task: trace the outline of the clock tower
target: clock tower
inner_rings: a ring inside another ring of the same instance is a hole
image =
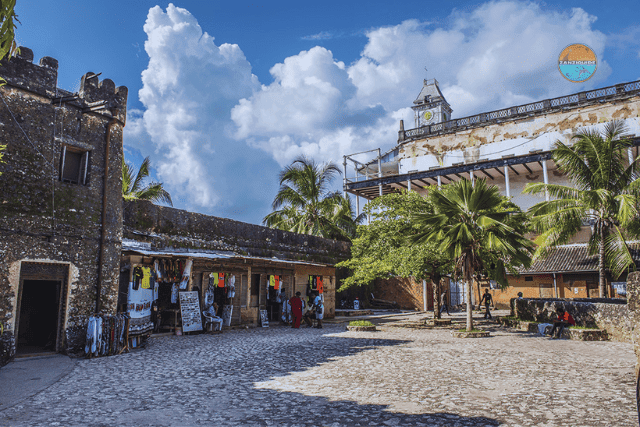
[[[425,79],[422,90],[414,102],[412,108],[414,111],[416,128],[419,127],[445,122],[451,119],[452,109],[442,94],[440,90],[436,79]]]

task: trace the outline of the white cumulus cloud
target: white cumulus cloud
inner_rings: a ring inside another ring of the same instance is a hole
[[[493,1],[460,11],[455,9],[447,18],[438,23],[409,19],[397,25],[369,29],[360,57],[347,64],[326,48],[316,46],[284,59],[270,68],[271,80],[261,84],[251,72],[251,66],[238,44],[217,45],[187,10],[169,5],[165,11],[156,6],[150,10],[144,28],[149,40],[144,44],[150,63],[142,75],[143,87],[139,94],[144,111],[130,111],[126,143],[145,155],[150,153],[160,179],[179,202],[180,207],[257,222],[269,211],[269,204],[277,190],[277,171],[302,154],[320,161],[341,161],[342,155],[374,148],[388,149],[395,145],[400,119],[405,120],[405,128],[413,128],[412,102],[420,91],[424,77],[436,77],[453,110],[455,118],[591,88],[605,80],[612,70],[603,58],[606,36],[592,27],[597,18],[578,8],[558,12],[537,3],[516,1]],[[597,74],[583,85],[566,81],[557,70],[558,53],[571,43],[583,43],[592,47],[600,59]]]

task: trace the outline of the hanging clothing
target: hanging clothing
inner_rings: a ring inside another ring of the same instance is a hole
[[[172,285],[171,294],[171,302],[172,304],[176,304],[178,301],[178,293],[179,291],[177,282]]]
[[[323,283],[322,276],[316,276],[316,282],[317,280],[316,287],[318,293],[322,294],[323,292]]]
[[[220,288],[224,288],[225,286],[225,273],[218,273],[218,287]]]
[[[182,273],[182,279],[180,283],[180,289],[183,290],[187,289],[188,284],[190,280],[191,270],[193,262],[190,258],[189,260],[187,260]]]
[[[227,297],[230,298],[234,298],[235,296],[235,275],[231,275],[231,276],[228,281],[228,286]]]
[[[275,277],[274,275],[270,275],[269,278],[269,285],[270,287],[274,287],[275,289]]]
[[[141,270],[142,270],[142,274],[141,285],[142,289],[150,289],[151,287],[150,283],[151,275],[151,269],[148,267],[142,267]]]
[[[133,284],[132,289],[134,290],[138,290],[140,285],[140,283],[143,277],[143,272],[142,268],[138,266],[134,268],[133,273]]]

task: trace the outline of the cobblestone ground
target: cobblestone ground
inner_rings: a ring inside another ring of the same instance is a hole
[[[478,339],[454,339],[447,329],[415,329],[384,326],[377,332],[345,332],[344,324],[327,324],[323,330],[278,328],[226,331],[222,334],[153,338],[145,350],[119,356],[80,361],[70,374],[29,400],[0,413],[0,425],[17,426],[49,425],[54,426],[454,426],[637,426],[633,369],[635,358],[630,344],[611,342],[586,342],[549,340],[532,334],[492,328],[493,337]]]

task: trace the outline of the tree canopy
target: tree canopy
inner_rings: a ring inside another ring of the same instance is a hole
[[[556,141],[552,154],[554,162],[568,175],[572,185],[534,183],[526,185],[524,192],[534,194],[548,192],[552,200],[538,203],[530,209],[534,230],[540,234],[536,241],[539,246],[535,256],[545,256],[550,248],[567,243],[579,230],[583,224],[590,224],[593,228],[588,245],[589,254],[599,256],[600,297],[606,297],[605,268],[609,268],[613,277],[618,277],[626,270],[635,266],[627,244],[625,233],[639,234],[638,209],[640,183],[637,179],[638,169],[637,159],[630,164],[625,160],[632,142],[624,136],[627,130],[622,121],[613,121],[606,124],[602,132],[591,130],[582,130],[573,137],[574,144],[570,147],[560,141]]]
[[[429,243],[434,244],[442,255],[455,260],[455,271],[461,273],[464,278],[467,298],[467,331],[473,330],[471,290],[472,281],[477,272],[485,272],[489,278],[504,280],[506,266],[530,265],[533,243],[523,236],[513,224],[512,214],[518,213],[520,209],[510,208],[496,186],[487,186],[486,181],[478,178],[473,185],[472,181],[462,180],[440,189],[430,190],[429,199],[433,207],[433,212],[418,213],[413,216],[413,222],[422,230],[409,239],[416,244]]]
[[[429,242],[411,245],[407,243],[407,237],[419,232],[419,228],[412,221],[412,215],[417,212],[432,212],[431,201],[414,192],[405,191],[382,196],[370,201],[364,209],[365,214],[371,214],[371,223],[367,225],[358,225],[357,236],[352,242],[351,258],[338,264],[337,267],[346,267],[352,272],[351,276],[343,280],[340,292],[352,286],[369,284],[377,278],[385,278],[394,276],[405,277],[413,276],[417,279],[431,278],[435,275],[444,275],[450,272],[452,268],[451,261],[439,252],[436,244]]]
[[[336,239],[349,240],[355,236],[356,226],[361,221],[363,217],[356,218],[353,208],[349,199],[342,196],[339,192],[331,190],[331,181],[342,174],[337,165],[333,163],[318,164],[314,161],[300,156],[280,172],[280,188],[274,199],[272,206],[273,211],[263,219],[263,224],[269,227],[303,234],[307,234]]]
[[[132,165],[126,163],[124,159],[122,161],[122,180],[123,198],[126,200],[136,200],[134,199],[148,200],[154,203],[161,202],[173,206],[170,194],[163,188],[163,184],[154,182],[145,185],[144,182],[149,175],[150,161],[149,157],[146,157],[140,166],[137,174],[134,170]]]

